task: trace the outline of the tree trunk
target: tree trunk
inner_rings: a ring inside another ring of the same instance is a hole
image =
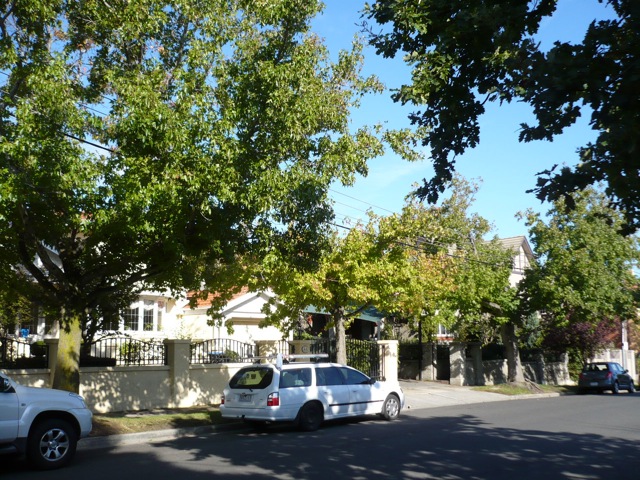
[[[79,377],[79,362],[81,339],[81,324],[79,315],[75,314],[72,316],[64,318],[61,324],[57,360],[53,378],[53,388],[79,393],[80,380]]]
[[[333,312],[333,317],[335,325],[336,337],[336,347],[337,363],[345,365],[347,364],[346,346],[345,319],[344,316],[344,309],[340,307]]]
[[[515,330],[515,325],[510,322],[501,325],[500,329],[502,340],[506,350],[508,371],[507,379],[509,383],[523,383],[525,382],[522,364],[520,360],[519,352]]]

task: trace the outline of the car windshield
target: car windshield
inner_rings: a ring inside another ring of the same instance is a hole
[[[273,377],[273,369],[268,367],[248,367],[240,370],[230,379],[229,387],[233,389],[263,389],[271,384]]]

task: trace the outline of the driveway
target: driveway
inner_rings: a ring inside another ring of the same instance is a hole
[[[473,387],[463,386],[454,386],[442,383],[406,380],[400,380],[401,386],[405,394],[406,400],[405,406],[408,410],[447,406],[482,403],[512,400],[520,398],[536,398],[554,396],[559,395],[554,393],[548,394],[541,394],[518,396],[509,396],[496,393],[486,392],[473,390]]]

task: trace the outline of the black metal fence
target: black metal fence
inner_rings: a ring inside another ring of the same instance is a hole
[[[385,346],[371,341],[351,339],[346,339],[346,349],[347,365],[348,365],[361,371],[373,378],[383,379],[385,375],[381,359],[385,357]],[[310,353],[315,354],[325,353],[329,355],[329,359],[333,362],[337,361],[337,344],[335,339],[322,338],[316,340],[311,346]]]
[[[99,338],[88,345],[81,345],[80,367],[167,365],[166,345],[160,341],[143,341],[121,333],[113,333]],[[250,363],[256,361],[258,356],[258,349],[256,345],[231,339],[213,339],[191,344],[190,360],[192,364],[233,363]],[[20,338],[0,337],[0,368],[8,369],[23,368],[47,368],[49,364],[48,359],[48,344],[32,344]],[[384,347],[370,341],[347,339],[346,346],[347,364],[375,378],[385,378],[381,360],[384,355]],[[336,339],[321,338],[311,344],[310,354],[329,354],[329,360],[335,362],[337,358]],[[273,353],[298,354],[306,352],[296,352],[292,344],[286,340],[276,342]]]
[[[191,363],[201,363],[205,364],[216,363],[225,363],[246,362],[250,363],[256,360],[258,354],[256,345],[241,342],[236,340],[228,339],[212,339],[201,342],[191,344]]]
[[[34,368],[48,368],[48,345],[37,343],[29,343],[26,339],[9,337],[0,337],[0,368],[7,369]]]
[[[156,341],[144,341],[136,339],[126,335],[121,335],[115,334],[102,337],[91,343],[88,348],[83,347],[81,353],[80,362],[80,366],[114,366],[143,365],[167,365],[166,350],[164,343]]]

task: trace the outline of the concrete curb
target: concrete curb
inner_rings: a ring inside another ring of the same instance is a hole
[[[238,430],[244,429],[249,427],[241,422],[228,423],[230,424],[171,429],[157,430],[128,434],[124,434],[90,437],[79,440],[78,449],[84,450],[99,449],[127,445],[174,440],[180,438],[196,436],[203,434],[207,434]]]

